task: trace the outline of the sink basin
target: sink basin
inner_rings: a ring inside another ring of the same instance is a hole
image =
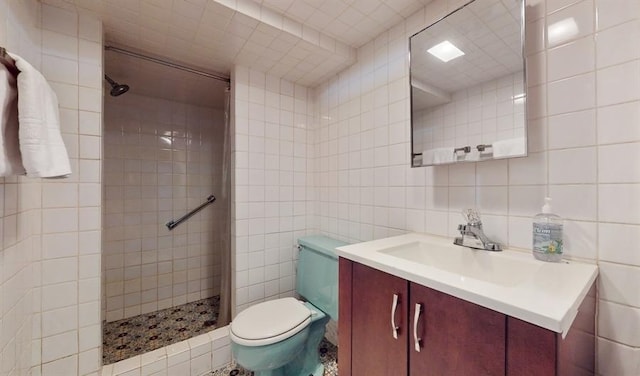
[[[509,255],[472,249],[458,246],[448,246],[420,241],[416,241],[384,249],[380,249],[379,252],[395,257],[458,275],[463,282],[469,279],[479,280],[504,286],[515,286],[529,278],[540,268],[541,264],[511,257]]]
[[[453,245],[452,239],[423,234],[412,233],[403,235],[338,247],[338,256],[348,259],[470,302],[565,335],[576,316],[578,308],[596,279],[598,272],[597,265],[570,261],[552,263],[535,260],[531,253],[505,249],[501,252],[492,252]]]

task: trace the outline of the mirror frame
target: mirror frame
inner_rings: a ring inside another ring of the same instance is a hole
[[[412,57],[411,39],[426,30],[444,20],[473,3],[477,1],[484,1],[482,0],[470,0],[417,32],[411,35],[408,40],[409,48],[409,82],[410,116],[410,147],[411,151],[410,158],[410,163],[411,167],[445,166],[460,163],[469,163],[514,158],[528,157],[528,128],[527,105],[528,92],[527,77],[527,63],[525,53],[526,27],[526,20],[525,16],[526,0],[513,0],[520,2],[520,14],[521,18],[520,27],[520,37],[522,64],[523,87],[524,99],[523,111],[524,129],[524,153],[516,155],[497,158],[492,157],[483,159],[454,161],[440,164],[426,164],[422,163],[418,164],[415,163],[415,157],[422,154],[422,152],[416,153],[414,150],[414,114],[413,85],[412,87],[413,78],[411,66]],[[468,152],[466,148],[471,146],[465,144],[465,154]]]

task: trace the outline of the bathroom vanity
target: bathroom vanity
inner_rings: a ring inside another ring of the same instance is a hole
[[[594,372],[595,290],[596,266],[582,263],[543,263],[524,253],[514,251],[492,252],[471,249],[450,244],[449,239],[419,234],[409,234],[339,248],[339,372],[341,376],[382,375],[586,375]]]

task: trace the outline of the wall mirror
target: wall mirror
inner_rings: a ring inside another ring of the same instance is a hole
[[[411,124],[412,128],[412,167],[526,156],[527,151],[525,103],[526,99],[525,68],[523,53],[524,27],[524,9],[523,0],[474,0],[414,35],[410,39]]]

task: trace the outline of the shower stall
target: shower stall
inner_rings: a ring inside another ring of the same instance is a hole
[[[230,316],[230,208],[228,79],[132,52],[108,47],[105,56],[105,71],[104,122],[103,188],[103,364],[109,364],[201,334],[227,324]]]

